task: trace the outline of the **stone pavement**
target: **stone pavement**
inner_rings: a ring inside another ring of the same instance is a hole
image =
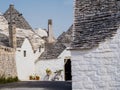
[[[3,88],[5,89],[0,89],[1,90],[47,90],[49,89],[41,88]]]
[[[72,90],[72,87],[71,82],[67,82],[59,81],[58,82],[54,81],[55,82],[49,81],[31,81],[33,82],[30,81],[26,82],[28,81],[24,82],[19,82],[15,83],[3,84],[0,85],[0,90]]]

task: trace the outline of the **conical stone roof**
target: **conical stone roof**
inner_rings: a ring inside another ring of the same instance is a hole
[[[72,33],[73,25],[71,25],[69,29],[65,32],[64,32],[57,38],[57,42],[53,43],[46,43],[45,46],[45,51],[44,51],[36,62],[42,59],[43,60],[54,59],[58,58],[58,56],[68,47],[66,46],[70,46],[70,44],[72,37]]]
[[[74,13],[73,37],[72,48],[75,49],[90,49],[94,47],[96,47],[102,42],[107,41],[105,40],[110,39],[114,36],[120,25],[120,7],[118,3],[120,3],[120,0],[75,0]]]
[[[21,14],[14,8],[14,5],[10,5],[8,9],[4,14],[4,16],[9,23],[10,21],[10,10],[12,15],[12,21],[13,19],[16,24],[16,27],[22,29],[31,29],[32,31],[32,28],[31,27]]]
[[[7,21],[2,14],[1,12],[0,14],[0,30],[7,30],[8,28],[8,22]]]

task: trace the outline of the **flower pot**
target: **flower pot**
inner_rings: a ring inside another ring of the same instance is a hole
[[[31,76],[29,76],[29,80],[32,80],[34,78]]]
[[[41,78],[38,76],[36,76],[36,80],[39,80]]]

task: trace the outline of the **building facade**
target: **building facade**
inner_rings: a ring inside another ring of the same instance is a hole
[[[62,33],[57,39],[55,43],[50,43],[46,42],[45,45],[45,50],[39,57],[35,62],[36,74],[39,75],[40,75],[42,81],[46,80],[45,79],[44,77],[46,76],[46,69],[50,69],[52,72],[51,76],[51,80],[53,79],[56,74],[56,71],[62,70],[61,75],[62,75],[62,79],[59,79],[63,81],[71,80],[71,53],[68,49],[70,46],[72,29],[73,26],[71,26],[67,31]]]
[[[19,80],[29,80],[29,76],[35,73],[35,63],[34,65],[35,60],[39,57],[44,50],[43,44],[44,46],[44,41],[40,36],[35,33],[27,22],[14,7],[14,5],[10,5],[9,9],[4,13],[4,15],[1,14],[0,19],[0,38],[0,53],[1,69],[1,76],[9,77],[18,76]],[[8,23],[9,21],[9,25]]]
[[[119,61],[120,55],[120,51],[119,53],[120,47],[120,39],[119,41],[120,35],[120,31],[119,27],[120,23],[120,19],[119,4],[118,6],[119,1],[117,0],[108,0],[110,1],[102,0],[74,0],[74,16],[73,35],[73,39],[71,52],[72,60],[72,90],[118,90],[120,89],[120,85],[119,76],[120,75],[119,71],[120,67],[119,68],[120,59]]]

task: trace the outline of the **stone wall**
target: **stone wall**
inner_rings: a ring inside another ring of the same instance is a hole
[[[6,77],[13,77],[17,76],[16,69],[15,55],[15,50],[11,48],[0,46],[0,76],[4,76],[3,75]]]
[[[97,47],[92,48],[94,49],[74,50],[72,52],[72,81],[73,79],[72,85],[73,89],[71,90],[120,90],[120,28],[117,32],[117,33],[112,39],[108,39],[104,42],[100,43],[101,44]]]

